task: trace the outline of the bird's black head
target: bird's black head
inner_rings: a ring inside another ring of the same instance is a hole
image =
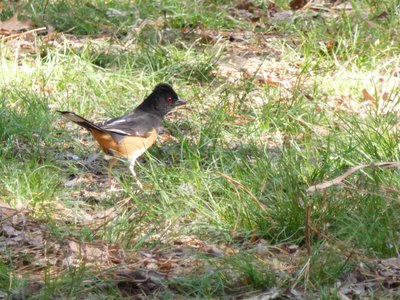
[[[175,107],[186,104],[186,102],[180,98],[178,96],[171,86],[165,83],[161,83],[155,86],[152,92],[144,101],[138,108],[144,111],[153,111],[162,116],[166,115],[170,111]]]

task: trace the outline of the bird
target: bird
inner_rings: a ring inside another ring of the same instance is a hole
[[[184,100],[180,98],[171,86],[165,83],[161,83],[156,85],[152,92],[131,112],[122,116],[113,118],[98,124],[89,121],[78,115],[73,112],[65,111],[58,111],[64,117],[89,131],[100,146],[109,161],[108,170],[108,181],[111,189],[114,188],[112,182],[111,171],[117,162],[119,158],[127,158],[129,162],[129,168],[139,188],[143,189],[143,185],[138,178],[135,172],[134,167],[136,160],[149,148],[155,143],[158,134],[163,131],[162,122],[164,117],[174,108],[186,104]]]

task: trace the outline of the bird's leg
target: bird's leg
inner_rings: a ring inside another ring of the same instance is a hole
[[[134,170],[134,165],[136,161],[136,158],[130,158],[129,161],[130,165],[129,168],[133,176],[136,181],[136,182],[140,189],[143,189],[143,185],[142,184],[139,180]]]
[[[118,160],[114,157],[112,157],[108,165],[108,184],[110,188],[111,192],[112,191],[116,190],[115,183],[113,180],[111,172],[113,167],[114,167]]]

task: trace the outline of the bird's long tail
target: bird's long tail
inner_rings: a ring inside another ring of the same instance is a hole
[[[89,130],[90,131],[94,129],[94,130],[103,131],[100,127],[89,121],[83,118],[72,112],[64,111],[57,111],[60,113],[66,118],[71,121]]]

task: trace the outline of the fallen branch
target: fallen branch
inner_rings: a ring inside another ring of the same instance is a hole
[[[14,34],[10,34],[9,36],[5,36],[1,38],[1,41],[5,41],[10,40],[12,39],[21,37],[35,32],[44,31],[48,29],[45,27],[39,27],[41,28],[37,28],[30,30]]]
[[[349,169],[341,175],[331,180],[311,186],[306,190],[307,192],[311,193],[315,192],[319,190],[323,190],[327,188],[332,186],[341,184],[343,180],[352,174],[359,170],[363,169],[367,167],[389,167],[391,168],[400,166],[400,162],[376,162],[378,163],[373,163],[356,166]]]

